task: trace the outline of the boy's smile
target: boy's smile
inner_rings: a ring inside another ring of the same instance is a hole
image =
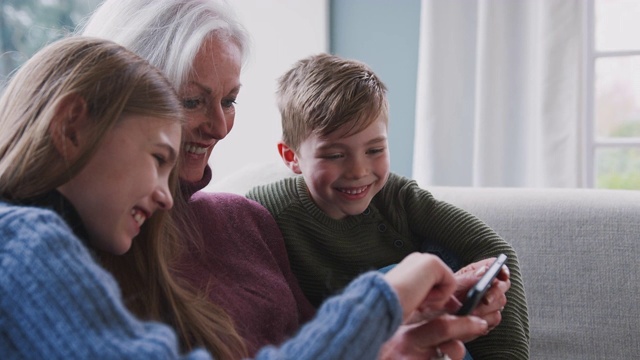
[[[342,192],[346,196],[350,197],[354,199],[357,199],[365,196],[367,192],[366,191],[371,187],[369,186],[363,186],[365,187],[351,188],[337,188],[338,191]]]

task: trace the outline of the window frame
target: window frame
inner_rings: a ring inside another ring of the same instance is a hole
[[[596,127],[595,110],[595,87],[596,83],[595,74],[595,67],[597,59],[613,57],[640,56],[640,49],[636,50],[616,51],[597,51],[595,41],[596,28],[595,5],[595,0],[588,0],[584,13],[584,57],[585,61],[584,82],[584,92],[585,97],[584,106],[584,127],[583,184],[588,188],[596,188],[596,150],[606,148],[636,148],[640,149],[640,137],[624,138],[597,137],[595,131]]]

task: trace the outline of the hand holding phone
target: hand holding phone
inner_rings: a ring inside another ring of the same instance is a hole
[[[493,281],[499,273],[507,258],[505,254],[500,254],[497,258],[481,278],[468,292],[465,300],[462,306],[455,315],[467,315],[473,311],[491,286]]]

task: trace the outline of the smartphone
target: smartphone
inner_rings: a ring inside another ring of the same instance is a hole
[[[467,315],[473,311],[491,286],[492,282],[499,273],[507,258],[508,257],[501,253],[477,283],[468,291],[466,298],[462,306],[455,315]]]

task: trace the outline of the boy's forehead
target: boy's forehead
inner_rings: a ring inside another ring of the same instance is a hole
[[[373,127],[381,127],[383,124],[386,131],[388,124],[388,118],[387,114],[383,112],[374,118],[371,117],[351,120],[346,122],[335,130],[329,133],[320,134],[320,137],[328,139],[345,138],[355,135]]]
[[[359,123],[352,121],[344,124],[334,131],[326,134],[321,134],[314,132],[306,138],[314,137],[318,142],[330,142],[347,139],[359,135],[370,135],[371,138],[379,138],[382,136],[386,138],[388,127],[388,123],[386,115],[381,115],[372,121]]]

